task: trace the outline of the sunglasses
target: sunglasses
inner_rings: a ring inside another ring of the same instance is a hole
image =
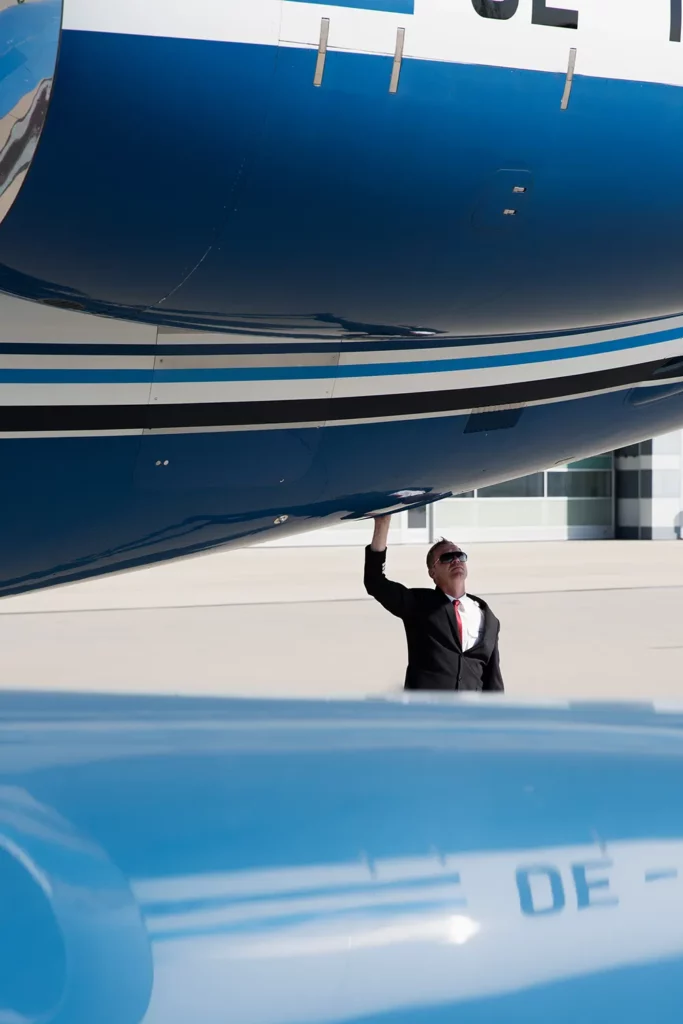
[[[447,551],[440,555],[437,560],[440,564],[448,564],[454,561],[467,562],[468,558],[467,554],[463,551]]]

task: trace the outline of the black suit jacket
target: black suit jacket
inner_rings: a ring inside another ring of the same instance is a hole
[[[492,691],[502,692],[504,688],[500,667],[498,643],[500,624],[485,601],[470,595],[483,609],[483,627],[478,642],[467,651],[463,653],[452,602],[441,589],[410,589],[384,577],[385,552],[376,552],[366,547],[364,581],[367,592],[390,612],[403,620],[408,644],[408,666],[405,679],[405,689],[428,690]]]

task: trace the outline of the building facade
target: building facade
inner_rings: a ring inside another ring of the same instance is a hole
[[[678,431],[639,444],[620,449],[615,453],[616,513],[615,536],[621,539],[662,540],[681,539],[683,512],[683,431]]]
[[[462,542],[590,540],[595,539],[680,539],[683,519],[683,430],[599,456],[574,462],[473,491],[397,515],[392,530],[392,543],[428,543],[443,535]],[[366,519],[296,536],[283,545],[357,545],[366,543],[371,527]]]

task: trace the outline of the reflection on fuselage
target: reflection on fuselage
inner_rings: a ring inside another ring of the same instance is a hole
[[[411,1007],[435,1005],[505,994],[558,980],[683,954],[683,841],[601,842],[598,836],[592,845],[496,852],[435,855],[431,857],[148,880],[141,879],[133,884],[153,945],[156,981],[146,1024],[181,1018],[200,1005],[215,1008],[203,1021],[218,1024],[225,1005],[233,1006],[243,1024],[287,1024],[294,1021],[339,1021]]]
[[[516,706],[507,702],[404,698],[399,702],[266,702],[3,694],[0,710],[0,893],[12,893],[0,923],[0,1020],[40,1020],[50,1024],[296,1024],[549,1024],[642,1021],[678,1024],[683,993],[683,834],[679,813],[683,755],[683,713],[658,707]],[[13,983],[12,965],[30,963],[25,984]]]

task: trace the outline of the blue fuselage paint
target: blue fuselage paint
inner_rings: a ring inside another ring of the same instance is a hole
[[[159,365],[151,369],[100,369],[0,368],[0,384],[50,383],[85,384],[110,383],[188,383],[222,381],[302,380],[333,380],[345,378],[400,376],[502,367],[510,367],[580,358],[584,356],[627,351],[634,348],[646,348],[659,342],[683,339],[683,326],[640,336],[529,352],[517,351],[513,343],[505,354],[453,359],[437,359],[313,367],[296,365],[288,367],[258,366],[231,368],[207,368],[167,369]],[[71,354],[79,350],[71,348]]]
[[[683,419],[683,394],[678,393],[646,405],[629,406],[623,391],[597,397],[528,407],[510,429],[466,433],[467,415],[323,428],[173,433],[141,436],[3,439],[0,443],[0,477],[12,482],[11,500],[0,502],[0,593],[6,595],[190,554],[223,544],[242,544],[271,538],[274,531],[301,532],[397,505],[396,493],[406,489],[425,489],[428,500],[518,475],[557,462],[558,453],[568,460],[592,453],[598,436],[607,450],[671,429]],[[274,523],[281,515],[289,516],[285,527]]]
[[[576,75],[569,110],[560,111],[564,74],[403,57],[398,93],[388,93],[393,56],[328,49],[322,86],[313,87],[316,49],[64,30],[48,115],[26,180],[0,226],[0,289],[22,297],[164,329],[138,345],[109,345],[0,333],[0,480],[0,595],[266,536],[326,525],[392,505],[395,492],[419,488],[432,499],[615,447],[677,426],[683,419],[683,397],[675,385],[629,398],[630,386],[678,374],[656,345],[677,357],[683,328],[665,319],[680,314],[683,145],[680,88]],[[506,429],[466,429],[471,410],[517,405]],[[358,2],[366,11],[407,13],[408,0]],[[514,218],[500,212],[516,182],[526,189]],[[434,383],[433,374],[474,374],[464,399],[456,381]],[[165,366],[165,358],[227,358],[225,363]],[[140,388],[110,411],[107,388]],[[610,338],[593,336],[597,327],[632,324]],[[234,389],[206,399],[191,390],[211,387]],[[490,398],[476,374],[497,374]],[[579,359],[591,359],[599,380],[586,378]],[[178,347],[172,329],[195,332]],[[637,323],[658,318],[649,334]],[[496,352],[471,351],[495,341]],[[557,342],[573,330],[584,338]]]
[[[680,89],[671,86],[576,76],[570,110],[560,111],[563,75],[405,58],[398,95],[389,94],[390,56],[329,51],[322,87],[313,88],[315,50],[181,39],[64,31],[50,112],[29,178],[0,230],[0,287],[21,295],[77,301],[86,309],[128,317],[153,315],[212,328],[258,320],[267,326],[290,314],[313,325],[326,316],[340,337],[361,324],[369,331],[409,325],[461,335],[568,329],[680,313],[683,141],[678,128],[683,106]],[[533,187],[518,218],[501,216],[500,169],[532,175]]]
[[[463,1024],[594,1020],[678,1022],[683,991],[683,948],[679,923],[683,882],[683,830],[679,810],[683,771],[683,714],[640,707],[463,705],[458,702],[269,702],[5,693],[0,700],[0,884],[9,893],[0,930],[2,962],[18,969],[0,974],[0,1000],[6,1012],[61,1024],[222,1024],[228,1015],[246,1024],[283,1024],[297,1020],[439,1024],[456,1018]]]

